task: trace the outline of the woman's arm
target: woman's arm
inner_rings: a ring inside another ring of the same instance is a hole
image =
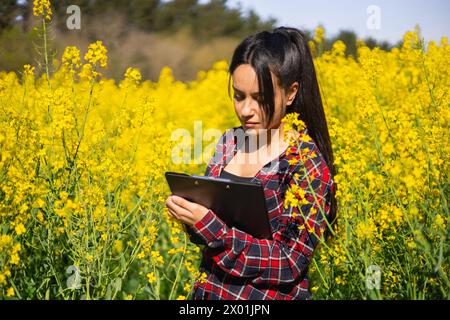
[[[309,158],[305,163],[298,163],[288,179],[290,200],[285,200],[285,207],[279,221],[279,228],[273,235],[273,240],[258,239],[235,228],[230,228],[211,210],[198,222],[190,227],[197,235],[203,239],[208,247],[215,248],[213,260],[222,270],[234,276],[252,278],[252,282],[256,284],[263,283],[273,285],[294,282],[303,277],[308,266],[313,252],[326,226],[324,215],[327,211],[325,196],[332,184],[328,170],[322,158],[317,156],[313,158]],[[291,191],[295,191],[295,195],[298,200],[299,206],[286,206],[287,202],[296,201],[292,196]]]

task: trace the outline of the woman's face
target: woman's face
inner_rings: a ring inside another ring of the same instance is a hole
[[[242,64],[236,68],[232,75],[233,83],[234,95],[233,99],[234,103],[235,111],[245,131],[253,129],[255,133],[259,133],[263,129],[276,129],[280,128],[282,118],[286,113],[286,108],[290,106],[298,89],[298,84],[296,81],[287,93],[277,84],[276,77],[272,72],[272,82],[274,87],[275,101],[275,108],[273,117],[270,124],[267,123],[267,117],[265,117],[264,112],[260,104],[261,98],[259,95],[259,87],[256,72],[250,64]]]

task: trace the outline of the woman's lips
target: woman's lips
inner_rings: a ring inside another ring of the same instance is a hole
[[[245,125],[247,127],[253,127],[257,125],[259,123],[253,122],[246,122]]]

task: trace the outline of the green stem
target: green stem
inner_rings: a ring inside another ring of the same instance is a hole
[[[186,251],[187,241],[186,233],[184,233],[184,248],[182,257],[179,265],[178,268],[175,280],[172,286],[170,294],[168,300],[171,300],[172,296],[178,281],[180,272],[182,267],[185,256]]]
[[[51,89],[50,78],[50,76],[48,64],[48,46],[47,33],[45,20],[43,17],[42,22],[42,26],[44,41],[44,52],[45,68],[47,77],[47,81],[49,88],[50,89]]]

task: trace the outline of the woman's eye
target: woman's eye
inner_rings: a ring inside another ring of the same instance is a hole
[[[235,95],[232,97],[238,101],[240,101],[244,99],[245,98],[240,97],[242,96]],[[255,98],[256,101],[260,104],[262,103],[262,99],[260,98]]]

